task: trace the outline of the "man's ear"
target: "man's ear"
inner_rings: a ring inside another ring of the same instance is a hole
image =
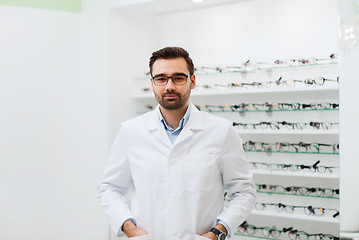
[[[151,77],[151,80],[150,87],[153,92],[153,79]]]
[[[190,77],[191,83],[191,89],[194,89],[196,84],[196,79],[195,75],[193,75]]]

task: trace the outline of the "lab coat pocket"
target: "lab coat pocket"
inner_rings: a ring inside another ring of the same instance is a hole
[[[128,238],[130,240],[152,240],[152,239],[151,235],[142,235],[144,236],[140,236]]]
[[[210,191],[213,187],[214,179],[214,175],[216,167],[216,159],[214,155],[191,155],[186,158],[185,165],[185,184],[187,192],[205,192]]]
[[[196,234],[195,234],[194,236],[194,240],[207,240],[210,239]]]

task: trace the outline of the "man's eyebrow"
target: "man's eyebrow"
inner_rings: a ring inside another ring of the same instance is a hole
[[[186,76],[188,75],[182,72],[175,72],[177,73],[173,73],[172,76],[175,75]],[[169,76],[163,73],[159,74],[158,74],[152,77]]]
[[[160,73],[162,74],[158,74],[154,76],[152,77],[155,77],[166,76],[166,74]]]

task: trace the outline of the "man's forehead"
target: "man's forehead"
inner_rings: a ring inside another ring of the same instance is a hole
[[[183,71],[187,72],[188,70],[187,63],[184,58],[175,58],[173,59],[158,59],[154,62],[153,67],[153,71],[168,71],[172,70],[177,71]]]

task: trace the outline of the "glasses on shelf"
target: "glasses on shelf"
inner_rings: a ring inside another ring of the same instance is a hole
[[[279,185],[258,184],[256,184],[257,192],[270,193],[289,193],[297,195],[307,196],[311,195],[327,197],[338,197],[339,195],[339,189],[324,188],[316,187],[291,186],[286,187]]]
[[[326,234],[321,233],[317,234],[309,234],[308,237],[314,237],[315,240],[339,240],[339,238],[334,236],[330,234]]]
[[[319,78],[312,79],[308,79],[304,80],[304,83],[307,85],[325,85],[323,84],[327,81],[340,83],[339,82],[339,78],[338,76],[336,80],[324,78],[325,77],[317,77]]]
[[[299,171],[302,170],[310,170],[311,172],[326,173],[332,173],[334,169],[339,167],[317,166],[320,162],[319,160],[312,165],[306,165],[300,164],[302,165],[292,164],[278,164],[272,163],[254,162],[250,162],[252,169],[256,169],[261,168],[266,170],[277,171],[285,171],[289,170],[293,172]]]
[[[274,81],[267,81],[257,82],[259,81],[248,82],[228,83],[227,85],[223,84],[214,84],[210,85],[206,84],[202,85],[198,84],[196,87],[205,89],[209,90],[216,89],[221,89],[221,90],[225,89],[229,89],[246,88],[247,86],[252,87],[263,88],[267,88],[273,86],[286,86],[291,87],[296,85],[296,83],[301,83],[305,85],[306,86],[310,86],[317,85],[322,86],[327,82],[335,82],[339,83],[339,77],[335,80],[322,77],[312,78],[314,79],[308,78],[303,80],[299,80],[293,79],[283,80],[281,76],[278,80]]]
[[[170,78],[175,85],[182,85],[186,84],[187,80],[190,75],[187,75],[183,73],[177,73],[179,74],[174,74],[174,75],[170,77],[163,74],[156,75],[152,77],[153,83],[157,86],[163,86],[167,84]]]
[[[255,70],[276,68],[301,66],[321,64],[335,63],[337,62],[338,54],[332,54],[327,58],[320,58],[296,59],[275,60],[272,62],[265,62],[248,60],[244,62],[241,66],[226,66],[218,67],[220,66],[212,67],[204,66],[196,67],[195,70],[196,73],[214,73],[231,72],[246,71]]]
[[[317,129],[323,128],[324,129],[330,129],[335,125],[339,125],[339,123],[327,122],[315,122],[311,121],[309,124],[309,126],[310,126]]]
[[[330,129],[335,125],[339,125],[339,123],[325,122],[316,122],[312,121],[308,123],[300,122],[288,122],[284,121],[278,122],[268,122],[262,121],[258,123],[243,123],[233,122],[232,125],[241,129],[250,129],[248,128],[255,129],[259,129],[257,128],[264,129],[273,129],[278,130],[282,128],[282,126],[286,126],[287,129],[300,129],[298,130],[306,129],[308,125],[309,126],[315,129]]]
[[[293,86],[298,82],[303,82],[302,80],[298,80],[292,79],[286,80],[282,79],[282,77],[279,78],[279,79],[275,81],[275,84],[278,86]]]
[[[252,151],[275,152],[283,152],[306,153],[338,153],[339,151],[339,144],[312,143],[306,143],[302,142],[296,143],[281,142],[269,143],[261,142],[247,141],[242,144],[245,151]]]
[[[276,60],[275,59],[274,64],[280,65],[283,64],[288,65],[292,65],[297,64],[302,65],[313,64],[317,64],[321,62],[333,62],[338,58],[338,54],[332,54],[328,57],[330,58],[317,58],[299,59],[294,59],[280,60]]]
[[[316,240],[322,239],[329,240],[339,240],[339,238],[334,236],[330,234],[318,233],[313,234],[309,234],[304,231],[296,229],[292,227],[290,227],[279,229],[275,227],[259,227],[249,224],[245,221],[238,227],[236,235],[237,234],[244,235],[256,235],[260,232],[263,237],[270,238],[278,238],[283,234],[288,234],[289,239],[294,240],[307,240],[310,238]]]
[[[257,202],[255,208],[258,210],[264,210],[269,206],[274,206],[275,210],[278,212],[282,212],[284,211],[288,213],[293,213],[296,208],[300,208],[304,209],[304,213],[307,215],[323,216],[326,212],[327,211],[331,211],[335,213],[331,217],[335,218],[339,216],[339,211],[335,209],[317,207],[307,206],[299,206],[289,205],[281,203],[261,203]]]
[[[250,235],[256,234],[255,233],[259,230],[263,228],[258,227],[253,226],[255,225],[243,224],[238,227],[238,231],[241,233],[246,233]]]
[[[274,103],[267,102],[262,103],[242,103],[230,105],[204,105],[206,104],[200,105],[195,106],[200,110],[211,112],[217,111],[230,112],[236,112],[257,111],[287,111],[312,110],[335,110],[339,109],[339,103],[322,102],[324,103],[301,103],[295,102],[297,103],[273,102]]]

